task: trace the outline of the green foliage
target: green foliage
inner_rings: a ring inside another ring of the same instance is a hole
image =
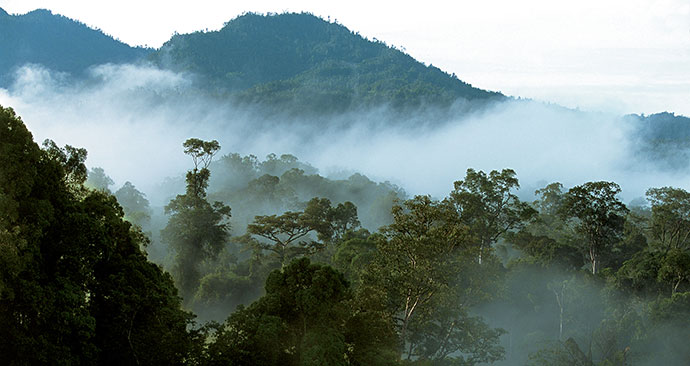
[[[136,189],[136,188],[132,183],[128,181],[120,188],[114,194],[119,203],[122,207],[124,211],[125,219],[142,228],[147,228],[151,218],[152,211],[149,205],[149,201],[146,199],[145,194]]]
[[[92,303],[93,313],[96,320],[96,341],[102,352],[100,364],[180,364],[190,356],[186,353],[191,348],[193,340],[187,333],[187,328],[192,316],[180,310],[180,301],[171,277],[154,264],[146,262],[145,255],[139,249],[140,242],[145,239],[139,233],[126,246],[122,244],[103,253],[104,258],[96,263],[95,276],[104,279],[95,283],[89,299]],[[112,220],[120,225],[124,223],[121,211],[113,208],[118,207],[114,198],[110,197],[109,217],[105,216],[109,211],[92,213],[101,221]],[[95,227],[97,235],[107,240],[109,232],[116,228],[111,228],[107,223]],[[84,204],[101,204],[89,197]],[[93,210],[103,210],[96,205]]]
[[[362,275],[367,267],[373,260],[375,256],[377,243],[381,239],[379,234],[375,234],[371,235],[366,229],[362,229],[355,231],[350,231],[343,236],[335,252],[332,257],[333,266],[338,270],[343,273],[346,277],[355,287],[359,287],[362,283]]]
[[[578,269],[582,267],[584,254],[579,245],[581,238],[563,218],[561,214],[565,197],[562,184],[555,182],[535,191],[538,198],[532,205],[537,211],[535,219],[530,222],[520,231],[507,233],[505,238],[511,245],[530,257],[519,259],[523,261],[532,261],[547,267],[562,267],[570,269]]]
[[[265,16],[249,13],[231,20],[219,31],[175,35],[149,58],[156,64],[179,71],[194,72],[202,77],[202,87],[232,96],[242,104],[260,104],[267,113],[306,115],[320,115],[355,110],[360,107],[388,105],[400,110],[430,106],[447,108],[459,99],[483,101],[503,99],[501,94],[477,89],[432,66],[426,66],[406,54],[379,41],[369,41],[336,23],[331,23],[307,13],[298,14],[292,13]]]
[[[223,326],[218,329],[215,339],[208,347],[209,364],[256,365],[381,365],[394,363],[394,352],[386,351],[396,343],[390,341],[392,333],[384,319],[372,317],[368,311],[355,312],[352,294],[343,276],[329,267],[312,264],[307,258],[296,260],[281,270],[272,272],[266,282],[266,294],[247,308],[241,307],[229,317]]]
[[[171,219],[161,235],[175,251],[175,275],[188,307],[202,312],[204,318],[220,319],[236,308],[223,324],[212,323],[193,331],[192,315],[183,311],[172,277],[145,259],[146,236],[129,222],[146,223],[149,210],[147,198],[128,182],[111,197],[107,192],[112,183],[102,169],[91,169],[88,183],[101,189],[87,189],[86,151],[68,146],[63,149],[48,139],[41,150],[12,109],[0,109],[0,340],[0,365],[40,364],[351,365],[462,365],[495,364],[568,365],[689,364],[687,344],[690,314],[690,255],[688,249],[688,192],[674,187],[653,188],[647,192],[651,207],[628,210],[617,197],[621,189],[612,182],[589,182],[564,192],[562,184],[554,183],[536,191],[538,198],[531,206],[516,199],[518,184],[514,171],[468,172],[444,201],[421,195],[393,206],[387,224],[375,235],[361,228],[359,213],[391,206],[400,191],[390,184],[379,185],[358,174],[337,182],[316,175],[316,170],[291,155],[270,155],[263,161],[233,154],[211,163],[220,145],[192,138],[183,145],[195,164],[187,175],[187,190],[166,206]],[[230,208],[219,202],[210,204],[208,196],[246,204],[261,203],[265,210],[248,223],[245,236],[228,238]],[[209,186],[219,188],[207,195],[212,168],[238,175],[237,182],[222,176]],[[512,251],[503,264],[492,250],[501,246]]]
[[[239,304],[247,304],[261,295],[260,287],[267,278],[268,273],[277,268],[282,268],[295,258],[307,256],[324,263],[330,263],[333,254],[340,244],[342,237],[350,235],[358,222],[356,206],[348,202],[332,207],[328,199],[314,198],[308,202],[303,211],[289,211],[279,215],[256,216],[253,222],[247,226],[247,234],[232,239],[230,244],[224,247],[221,257],[215,260],[209,258],[202,268],[197,266],[200,284],[194,296],[194,308],[207,313],[226,315],[221,310],[227,311]]]
[[[255,249],[271,251],[277,255],[278,261],[281,265],[294,258],[309,253],[316,244],[312,240],[304,241],[300,240],[308,235],[313,229],[311,225],[304,219],[304,212],[285,212],[283,215],[257,216],[252,224],[248,225],[247,229],[248,233],[267,239],[271,243],[264,243],[257,241],[253,241],[252,245]]]
[[[165,229],[161,231],[162,240],[169,244],[176,254],[173,272],[184,299],[189,302],[198,288],[201,275],[199,267],[203,261],[215,259],[224,247],[228,238],[229,224],[225,221],[230,215],[230,208],[220,202],[209,203],[206,199],[206,190],[210,173],[207,167],[213,154],[220,148],[215,140],[209,143],[196,139],[189,139],[184,143],[185,153],[192,156],[195,167],[187,173],[187,187],[185,195],[179,195],[165,207],[165,212],[171,216]],[[204,167],[198,169],[200,163]]]
[[[213,224],[218,217],[214,217],[211,211],[202,216],[199,207],[209,207],[201,200],[196,212],[182,215],[180,211],[171,218],[166,229],[162,233],[164,240],[175,240],[169,237],[170,233],[196,232],[211,239],[214,232],[221,236],[215,241],[218,245],[214,247],[208,246],[206,251],[194,251],[188,245],[186,254],[177,256],[174,273],[179,273],[177,277],[188,306],[204,314],[204,318],[220,319],[239,304],[247,304],[262,294],[260,288],[270,271],[285,265],[295,258],[306,256],[323,263],[331,263],[331,258],[345,235],[359,227],[358,211],[355,205],[347,201],[333,206],[327,198],[313,198],[301,206],[302,210],[284,211],[280,214],[257,215],[246,226],[246,235],[221,240],[222,234],[217,228],[202,234],[200,228]],[[262,172],[278,173],[302,165],[309,168],[290,155],[284,155],[279,158],[270,154],[263,163],[250,157],[243,158],[233,153],[214,165],[230,165],[234,172],[253,176]],[[279,187],[279,178],[266,174],[254,180],[246,180],[249,186],[238,195],[246,198],[269,201],[266,203],[279,205],[283,193]],[[173,208],[185,202],[193,205],[194,189],[188,189],[188,193],[173,200],[168,207]],[[189,227],[182,221],[183,217],[200,219],[206,217],[204,222],[197,221]],[[181,284],[184,278],[196,278],[186,290]],[[195,253],[208,254],[194,259]],[[213,175],[232,173],[222,170]],[[181,269],[188,272],[186,276],[181,275]],[[199,173],[209,171],[202,167]],[[212,197],[221,197],[216,193]]]
[[[88,152],[82,148],[77,148],[67,145],[63,148],[58,147],[52,140],[45,140],[43,144],[43,148],[49,159],[58,162],[62,167],[64,171],[63,180],[66,186],[74,191],[80,190],[87,179],[87,171],[84,162]]]
[[[621,190],[617,183],[598,181],[600,182],[588,182],[582,185],[571,188],[565,196],[561,213],[564,218],[572,218],[577,220],[576,229],[585,236],[588,255],[591,265],[591,270],[594,275],[600,270],[602,258],[606,261],[607,250],[620,240],[624,229],[625,217],[629,211],[621,201],[616,197]]]
[[[85,150],[68,147],[63,149],[48,141],[42,151],[32,140],[31,135],[11,109],[0,108],[0,245],[0,339],[0,363],[7,365],[44,364],[74,365],[87,364],[144,364],[159,365],[182,364],[189,356],[196,338],[186,330],[192,317],[180,309],[180,302],[170,277],[157,266],[148,262],[140,248],[146,241],[144,236],[123,219],[121,209],[114,198],[102,192],[86,190],[81,184],[86,180]]]
[[[678,249],[672,249],[664,256],[657,276],[657,281],[669,284],[671,287],[671,294],[673,295],[681,289],[690,290],[688,286],[690,283],[690,252]],[[685,285],[682,288],[681,285]]]
[[[652,233],[652,237],[661,250],[668,251],[672,249],[690,249],[690,193],[682,189],[669,187],[653,188],[647,191],[647,198],[652,205],[651,229]]]
[[[226,317],[229,309],[234,309],[237,305],[250,303],[263,294],[260,289],[261,285],[253,276],[240,275],[230,268],[207,274],[201,280],[197,291],[194,296],[194,302],[197,308],[203,311],[207,317],[211,315],[215,318],[221,318]],[[266,276],[255,276],[264,280]],[[227,263],[224,264],[229,267]]]
[[[660,253],[648,250],[643,250],[633,255],[630,259],[626,261],[616,273],[615,280],[618,287],[624,290],[644,297],[656,295],[660,290],[657,281],[659,270],[664,256]]]
[[[144,48],[133,48],[79,22],[60,15],[53,14],[47,10],[35,10],[23,15],[0,16],[0,49],[4,50],[0,56],[0,86],[7,87],[12,79],[10,73],[24,64],[40,64],[52,70],[70,73],[76,76],[82,76],[91,66],[109,63],[121,63],[132,62],[143,58],[152,51]]]
[[[515,172],[510,169],[505,169],[500,172],[494,170],[487,176],[484,172],[468,169],[465,179],[454,183],[454,189],[447,200],[456,212],[461,223],[467,226],[472,236],[472,245],[476,250],[480,264],[485,251],[490,251],[494,243],[505,234],[513,230],[520,230],[537,212],[526,203],[520,201],[512,191],[520,187]]]
[[[220,144],[215,140],[209,141],[205,141],[195,138],[190,138],[183,143],[184,153],[192,157],[194,165],[194,171],[199,170],[199,166],[202,169],[208,168],[214,156],[220,148]]]
[[[690,118],[672,113],[664,112],[646,116],[642,115],[627,115],[624,120],[632,127],[632,132],[636,142],[633,147],[637,157],[645,162],[652,163],[656,169],[672,171],[680,171],[688,168],[689,157],[688,152],[690,133]]]
[[[291,211],[302,211],[313,197],[328,198],[336,207],[349,201],[357,208],[357,216],[362,226],[372,231],[391,222],[390,210],[395,200],[405,198],[406,194],[398,187],[387,182],[377,183],[359,174],[353,174],[345,179],[329,179],[317,174],[317,169],[287,154],[278,157],[271,153],[262,161],[251,155],[242,157],[238,154],[228,154],[213,162],[210,167],[213,172],[208,189],[210,198],[225,202],[233,207],[233,227],[243,228],[254,220],[254,216],[263,216]],[[338,230],[345,230],[355,224],[343,222],[347,226]],[[341,210],[348,211],[353,209],[342,206]]]
[[[332,208],[330,200],[323,198],[314,198],[308,202],[304,212],[304,219],[312,228],[317,234],[318,239],[325,243],[340,242],[344,235],[353,230],[357,229],[360,225],[356,206],[351,202],[340,203],[336,206]]]
[[[614,182],[590,182],[572,189],[564,195],[559,184],[553,184],[538,192],[543,197],[534,204],[541,211],[538,220],[527,227],[528,234],[518,233],[510,239],[533,260],[547,264],[559,248],[566,248],[580,242],[591,262],[592,240],[598,240],[598,258],[607,268],[597,272],[598,276],[589,278],[579,276],[540,285],[552,291],[557,306],[551,309],[544,307],[547,291],[540,287],[539,275],[525,279],[524,274],[543,270],[528,269],[531,262],[524,259],[511,265],[508,278],[516,277],[507,283],[510,292],[507,298],[516,300],[526,295],[528,300],[519,309],[535,306],[543,318],[554,319],[545,324],[555,328],[560,324],[559,339],[571,337],[572,341],[554,343],[531,351],[530,365],[616,365],[656,363],[683,364],[688,356],[678,340],[686,338],[683,297],[687,290],[686,253],[683,242],[683,210],[684,190],[667,187],[648,190],[648,196],[652,205],[651,209],[636,208],[630,213],[616,196],[620,189]],[[553,338],[526,330],[533,326],[524,324],[525,334],[537,336],[527,341],[526,346],[530,347]],[[582,353],[576,352],[575,344],[589,344],[589,351]],[[578,267],[565,266],[570,272],[577,271]],[[608,283],[607,287],[599,289],[604,280]],[[541,274],[547,278],[553,278],[554,274]],[[529,280],[530,286],[522,285]]]
[[[570,243],[557,240],[545,235],[537,235],[533,234],[528,231],[522,231],[510,234],[507,239],[510,243],[535,260],[545,266],[562,266],[571,269],[578,269],[582,267],[582,262],[583,254],[580,248],[575,247]]]
[[[314,198],[307,203],[303,211],[295,212],[289,211],[280,215],[256,216],[254,222],[247,226],[247,233],[270,241],[268,243],[250,238],[244,238],[250,248],[256,251],[272,251],[277,257],[277,261],[282,265],[297,257],[312,254],[329,246],[339,242],[344,235],[359,226],[359,221],[357,217],[357,208],[350,202],[346,202],[335,207],[331,206],[330,200],[323,198]],[[314,232],[320,242],[314,241],[309,235]]]
[[[100,190],[105,192],[110,193],[110,186],[114,185],[114,181],[105,173],[104,168],[96,167],[89,170],[85,186],[93,189]]]
[[[488,287],[491,260],[486,260],[483,267],[473,260],[472,252],[466,250],[469,239],[468,227],[457,223],[454,211],[448,205],[431,200],[428,196],[418,196],[393,209],[394,222],[383,230],[385,236],[378,241],[376,256],[368,271],[365,284],[384,293],[386,308],[397,324],[401,347],[409,360],[439,360],[450,359],[469,365],[498,360],[503,356],[503,349],[496,344],[503,330],[489,328],[481,319],[472,317],[467,314],[469,307],[480,302],[489,295],[482,292]],[[484,286],[474,283],[462,274],[481,271],[484,276]]]

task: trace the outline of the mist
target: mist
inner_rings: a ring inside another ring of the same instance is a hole
[[[326,118],[304,118],[266,117],[258,107],[244,106],[199,92],[194,87],[194,76],[166,71],[147,65],[108,65],[90,68],[86,79],[75,80],[67,75],[53,72],[37,65],[27,65],[17,70],[10,89],[0,89],[0,105],[13,107],[23,119],[38,141],[50,138],[60,145],[83,147],[89,151],[87,166],[104,168],[119,186],[129,180],[150,196],[154,204],[164,204],[167,197],[157,197],[156,187],[165,177],[180,177],[191,165],[182,152],[181,143],[189,137],[218,140],[222,147],[220,155],[234,152],[262,157],[270,153],[291,154],[317,168],[323,176],[342,177],[357,171],[376,181],[390,181],[412,194],[429,194],[438,198],[446,195],[469,167],[487,171],[506,168],[515,169],[522,186],[520,196],[530,198],[534,190],[554,181],[560,181],[567,187],[593,180],[614,181],[621,184],[625,201],[641,197],[649,187],[672,186],[688,188],[688,172],[661,169],[639,157],[634,148],[634,127],[614,112],[571,110],[555,105],[513,99],[442,121],[428,111],[404,119],[382,107]]]
[[[167,221],[160,208],[184,190],[184,174],[193,164],[183,152],[182,142],[191,137],[219,141],[222,148],[216,159],[229,154],[254,155],[259,163],[270,153],[295,155],[300,162],[292,164],[308,175],[317,172],[326,177],[343,180],[359,172],[375,182],[390,182],[364,193],[347,191],[348,186],[333,189],[340,197],[357,196],[361,225],[373,232],[389,218],[377,214],[385,209],[389,212],[394,199],[375,201],[389,192],[430,195],[441,200],[465,174],[467,167],[486,171],[512,168],[521,182],[520,199],[532,201],[534,191],[556,180],[568,188],[588,181],[608,180],[621,184],[624,202],[643,197],[647,188],[669,186],[690,189],[688,170],[653,161],[638,148],[638,125],[612,110],[584,111],[515,98],[472,109],[463,100],[451,109],[451,116],[424,107],[419,113],[404,117],[387,107],[364,109],[334,116],[290,117],[264,111],[260,106],[243,104],[206,93],[197,88],[195,75],[167,71],[148,65],[107,65],[90,68],[86,79],[78,79],[31,64],[18,69],[10,89],[0,89],[0,105],[16,109],[38,142],[46,139],[88,149],[88,167],[102,167],[118,186],[129,180],[148,197],[153,207],[150,225],[143,228],[153,241],[147,249],[150,259],[171,269],[173,252],[161,241],[161,230]],[[606,302],[629,302],[627,295],[612,292],[583,273],[517,262],[507,266],[512,276],[506,285],[510,298],[496,300],[472,310],[478,315],[485,316],[492,327],[502,327],[509,332],[500,339],[507,356],[499,365],[521,365],[542,348],[559,350],[544,342],[571,338],[583,348],[594,343],[594,358],[603,359],[630,339],[607,349],[595,348],[609,341]],[[278,214],[310,199],[313,187],[279,197],[277,204],[260,191],[250,192],[248,184],[269,173],[282,178],[289,166],[274,170],[257,169],[240,178],[224,173],[223,167],[243,157],[213,165],[208,198],[224,200],[232,209],[232,236],[227,248],[236,247],[200,268],[207,280],[189,300],[193,311],[203,320],[222,320],[239,304],[248,304],[262,294],[266,273],[253,276],[245,273],[248,253],[240,251],[236,240],[256,215]],[[645,362],[677,345],[675,341],[658,348],[645,344],[632,352]],[[662,321],[653,331],[683,340],[684,331]],[[571,317],[564,323],[562,313]],[[304,182],[294,177],[292,184]]]

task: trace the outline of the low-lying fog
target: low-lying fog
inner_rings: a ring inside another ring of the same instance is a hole
[[[164,204],[165,197],[157,197],[153,188],[167,176],[181,176],[192,163],[182,152],[182,142],[190,137],[219,140],[222,147],[220,154],[235,152],[263,157],[269,153],[292,154],[318,168],[322,175],[340,176],[359,171],[375,181],[389,180],[412,194],[430,194],[441,199],[451,190],[453,181],[463,178],[467,167],[484,170],[511,168],[516,171],[522,185],[521,194],[528,199],[534,190],[554,181],[561,181],[566,187],[594,180],[610,180],[621,184],[626,202],[642,196],[648,187],[672,186],[688,188],[688,172],[669,172],[639,158],[633,151],[632,127],[618,115],[604,111],[573,111],[556,106],[524,101],[508,101],[430,128],[424,127],[410,128],[407,122],[393,119],[384,109],[361,111],[338,117],[338,121],[261,120],[260,114],[200,94],[187,92],[192,86],[192,76],[161,70],[148,66],[122,65],[104,65],[92,69],[88,79],[76,82],[65,76],[36,66],[26,66],[17,71],[15,84],[7,90],[0,88],[0,105],[14,107],[39,142],[49,137],[61,145],[85,147],[89,153],[87,164],[91,167],[101,167],[120,185],[128,180],[148,194],[154,204]],[[416,121],[424,121],[426,116],[416,116]],[[325,127],[329,124],[348,127]]]

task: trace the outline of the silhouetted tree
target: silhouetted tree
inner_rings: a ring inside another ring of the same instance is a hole
[[[122,210],[113,197],[104,192],[85,189],[83,184],[86,179],[85,150],[71,147],[59,148],[51,141],[47,141],[43,150],[34,143],[30,133],[12,110],[0,107],[0,340],[0,365],[60,364],[65,365],[138,365],[179,365],[189,358],[195,339],[187,330],[192,316],[180,309],[180,302],[170,276],[148,261],[140,248],[146,244],[146,238],[123,219]]]
[[[173,271],[176,277],[177,283],[186,302],[190,301],[198,286],[201,275],[199,267],[204,260],[215,258],[224,247],[228,238],[229,226],[227,219],[230,215],[230,208],[220,202],[209,203],[206,198],[206,190],[210,173],[208,167],[213,156],[220,147],[216,140],[208,142],[197,139],[188,139],[183,145],[186,153],[193,158],[194,168],[187,173],[186,180],[187,184],[186,193],[175,198],[165,207],[165,212],[171,216],[166,227],[161,233],[163,240],[169,244],[176,253]]]

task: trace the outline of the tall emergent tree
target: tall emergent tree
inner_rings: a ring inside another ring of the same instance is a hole
[[[194,169],[187,172],[186,179],[187,186],[185,194],[179,195],[165,207],[165,212],[171,216],[167,225],[161,232],[162,239],[170,245],[176,252],[173,273],[185,301],[189,301],[197,288],[201,277],[199,266],[205,260],[214,258],[219,254],[227,240],[229,232],[229,224],[227,220],[230,216],[230,208],[221,202],[209,203],[206,198],[206,191],[210,174],[209,166],[214,155],[221,148],[217,140],[205,141],[191,137],[183,143],[184,152],[192,157],[194,165]]]
[[[130,222],[143,228],[147,228],[150,221],[152,212],[149,205],[149,202],[146,198],[145,194],[138,190],[136,188],[131,182],[127,181],[121,188],[117,190],[114,194],[124,211],[125,217]]]
[[[385,294],[385,300],[389,315],[396,322],[402,354],[409,360],[431,361],[435,364],[452,364],[471,365],[495,361],[503,357],[503,349],[497,344],[502,330],[489,328],[481,319],[468,314],[470,307],[482,301],[483,286],[491,280],[482,270],[490,266],[477,263],[467,226],[457,224],[455,212],[449,205],[432,200],[427,196],[418,196],[393,209],[394,223],[383,229],[383,235],[377,245],[377,252],[366,276],[365,285]],[[489,262],[490,255],[484,261]]]
[[[536,215],[536,211],[528,204],[521,201],[512,191],[520,187],[515,172],[511,169],[504,169],[500,171],[491,171],[488,176],[482,171],[476,171],[471,168],[467,170],[465,179],[454,182],[454,189],[447,200],[455,209],[461,223],[468,226],[473,236],[474,247],[477,252],[479,264],[481,263],[483,254],[503,235],[511,230],[519,229]]]
[[[88,173],[87,179],[85,183],[86,186],[91,188],[104,191],[110,193],[110,186],[114,185],[114,181],[105,172],[103,168],[99,167],[95,167],[90,169]]]
[[[260,251],[269,251],[275,254],[277,262],[281,266],[285,265],[291,259],[308,253],[314,249],[314,242],[310,240],[303,241],[302,239],[308,236],[313,229],[303,217],[303,212],[295,212],[289,211],[280,215],[256,216],[254,222],[247,226],[247,233],[268,240],[268,242],[261,242],[257,240],[248,240],[252,249]]]
[[[256,251],[270,251],[275,255],[278,263],[282,266],[288,263],[294,258],[308,254],[312,254],[328,245],[339,241],[344,234],[358,227],[360,223],[357,217],[357,207],[351,202],[345,202],[333,207],[329,199],[315,197],[309,201],[303,211],[288,211],[280,215],[256,216],[253,222],[247,226],[247,235],[242,240],[247,241],[250,247]],[[313,240],[312,234],[316,234],[318,241]],[[263,239],[261,241],[257,240],[250,235]]]
[[[571,188],[566,194],[561,208],[563,217],[576,220],[576,229],[585,236],[589,261],[591,265],[592,274],[598,273],[601,265],[601,261],[607,250],[618,241],[623,233],[625,221],[628,209],[616,196],[622,191],[617,183],[603,181],[590,182]]]
[[[526,254],[534,261],[549,267],[556,266],[565,268],[578,269],[583,266],[583,257],[579,235],[575,234],[572,225],[568,225],[561,214],[565,194],[561,183],[555,182],[535,191],[537,198],[533,203],[533,207],[538,211],[537,216],[522,230],[510,233],[506,236],[506,240]]]
[[[690,249],[690,193],[682,189],[670,187],[650,188],[646,193],[648,199],[652,205],[651,233],[656,245],[665,253],[673,249]]]

